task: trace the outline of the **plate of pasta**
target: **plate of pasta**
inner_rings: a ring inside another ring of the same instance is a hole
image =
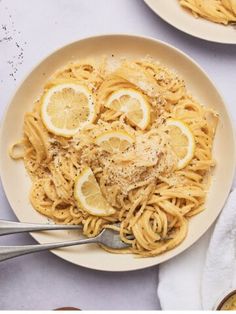
[[[13,210],[20,221],[42,223],[74,224],[82,226],[82,231],[64,231],[31,233],[39,243],[70,240],[83,236],[94,237],[104,228],[115,229],[128,246],[126,250],[115,251],[95,245],[88,245],[53,250],[55,254],[75,264],[94,269],[112,271],[124,271],[140,269],[161,263],[179,254],[199,239],[215,220],[223,206],[229,192],[233,178],[235,162],[235,147],[232,125],[223,100],[211,81],[199,66],[184,53],[165,43],[149,38],[126,35],[104,35],[77,41],[56,51],[37,65],[20,86],[11,100],[2,125],[0,170],[4,189]]]
[[[168,0],[164,1],[158,0],[144,0],[145,3],[158,15],[168,23],[180,30],[190,35],[209,41],[228,44],[236,44],[236,0]]]

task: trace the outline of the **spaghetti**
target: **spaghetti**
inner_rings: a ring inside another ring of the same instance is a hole
[[[125,253],[131,252],[145,257],[158,255],[179,245],[186,237],[189,219],[203,210],[209,183],[209,175],[216,162],[212,159],[212,147],[217,121],[217,114],[199,103],[187,92],[184,81],[164,66],[149,58],[136,61],[120,60],[113,62],[114,58],[101,60],[92,60],[70,64],[53,75],[46,85],[42,97],[36,102],[32,111],[25,114],[23,139],[12,147],[10,154],[13,159],[23,159],[26,168],[32,180],[32,187],[29,200],[37,211],[58,223],[69,224],[83,224],[83,234],[90,237],[96,236],[103,228],[112,228],[118,231],[123,241],[130,244],[130,248],[118,252]],[[73,137],[67,138],[53,134],[47,130],[42,120],[40,110],[45,92],[53,86],[64,82],[81,83],[95,95],[97,116],[94,122],[86,126]],[[76,176],[86,166],[91,168],[105,198],[115,210],[114,215],[103,217],[93,216],[80,207],[76,201],[73,192]],[[110,95],[121,88],[130,88],[138,91],[144,95],[150,105],[151,113],[150,123],[145,130],[141,130],[127,119],[125,113],[109,109],[105,105]],[[181,120],[188,126],[194,136],[195,148],[193,157],[183,169],[176,169],[176,156],[170,144],[166,122],[169,118]],[[105,131],[123,130],[135,137],[135,144],[122,155],[105,153],[94,141],[95,137]]]
[[[195,17],[201,17],[216,23],[225,24],[223,25],[228,25],[229,23],[236,22],[236,1],[234,0],[183,0],[179,0],[181,6],[182,6],[190,10]]]

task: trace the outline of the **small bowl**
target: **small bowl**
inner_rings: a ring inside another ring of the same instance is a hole
[[[223,305],[233,296],[235,295],[236,297],[236,290],[233,290],[231,291],[224,295],[224,296],[219,303],[217,303],[215,310],[220,310],[218,311],[222,310]]]

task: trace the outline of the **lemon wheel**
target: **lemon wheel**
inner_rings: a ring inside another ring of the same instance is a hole
[[[41,114],[43,122],[45,126],[48,130],[54,134],[59,135],[66,137],[70,137],[74,135],[84,126],[94,121],[95,115],[95,108],[93,96],[89,90],[85,87],[81,85],[69,83],[60,84],[53,87],[47,91],[43,99],[41,110]]]
[[[114,110],[126,113],[126,115],[129,121],[143,130],[149,125],[150,121],[150,106],[146,99],[142,93],[134,89],[121,89],[111,94],[107,101],[106,106],[107,107]]]

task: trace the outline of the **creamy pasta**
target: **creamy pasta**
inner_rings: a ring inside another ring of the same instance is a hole
[[[216,113],[198,102],[188,93],[184,80],[161,64],[149,57],[138,60],[128,60],[111,58],[88,60],[71,63],[64,68],[57,71],[45,85],[43,94],[35,103],[32,111],[25,114],[22,140],[11,148],[10,154],[13,159],[24,159],[25,167],[32,180],[32,188],[30,192],[30,200],[34,209],[58,223],[69,224],[83,224],[83,234],[89,237],[95,236],[104,228],[112,228],[118,231],[123,241],[130,244],[130,248],[118,252],[121,253],[135,253],[144,257],[157,255],[174,248],[184,240],[187,234],[188,222],[190,218],[205,209],[205,201],[209,185],[210,172],[215,165],[212,155],[212,146],[218,118]],[[42,119],[41,108],[47,91],[61,83],[83,84],[95,97],[96,118],[77,132],[74,136],[66,137],[54,134],[47,129]],[[92,215],[78,204],[74,196],[75,179],[84,167],[90,167],[105,199],[114,209],[114,213],[108,216],[98,216]],[[150,109],[150,120],[145,129],[141,129],[127,118],[127,113],[106,107],[109,97],[118,91],[127,89],[139,92],[145,99]],[[178,168],[178,159],[170,138],[170,134],[167,122],[171,120],[181,122],[191,133],[194,140],[193,155],[186,165]],[[109,152],[97,145],[95,139],[105,132],[114,132],[118,130],[130,135],[135,141],[121,153]],[[20,147],[23,153],[18,153]]]
[[[201,17],[216,23],[218,23],[226,25],[233,22],[236,22],[236,0],[179,0],[181,6],[190,10],[195,17]]]

